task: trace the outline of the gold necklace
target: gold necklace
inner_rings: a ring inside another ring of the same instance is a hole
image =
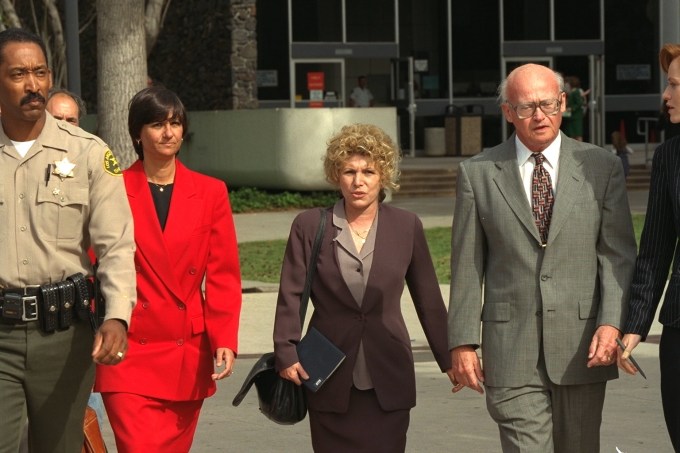
[[[358,232],[354,230],[350,224],[348,222],[348,224],[350,231],[360,239],[362,244],[366,242],[367,237],[370,232],[370,227],[368,230],[364,230],[364,235],[362,235]]]

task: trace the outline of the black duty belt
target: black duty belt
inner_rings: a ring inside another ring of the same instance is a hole
[[[26,322],[39,321],[42,330],[48,333],[69,328],[72,324],[75,316],[79,319],[91,319],[91,304],[94,294],[92,281],[84,277],[82,273],[77,273],[60,282],[36,286],[29,286],[22,288],[4,288],[0,294],[0,315],[3,319],[18,322]]]

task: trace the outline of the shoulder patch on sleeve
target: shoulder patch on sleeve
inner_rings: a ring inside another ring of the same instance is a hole
[[[119,164],[116,159],[111,150],[107,149],[104,156],[104,170],[108,173],[112,175],[123,175]]]

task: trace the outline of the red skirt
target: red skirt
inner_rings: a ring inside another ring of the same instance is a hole
[[[114,433],[118,453],[178,453],[189,452],[191,447],[196,429],[200,411],[204,400],[178,401],[168,401],[130,393],[115,393],[107,392],[102,394],[110,424]]]

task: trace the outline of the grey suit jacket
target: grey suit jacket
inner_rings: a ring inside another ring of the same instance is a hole
[[[518,169],[514,137],[460,164],[452,240],[452,276],[449,312],[449,347],[480,344],[480,330],[482,335],[482,356],[486,385],[515,387],[527,384],[535,371],[542,345],[548,375],[552,382],[562,385],[593,383],[618,377],[616,366],[586,368],[588,348],[597,326],[605,324],[620,328],[624,320],[627,295],[635,260],[636,249],[622,166],[617,156],[593,145],[572,140],[563,135],[554,209],[546,248],[542,247]]]

